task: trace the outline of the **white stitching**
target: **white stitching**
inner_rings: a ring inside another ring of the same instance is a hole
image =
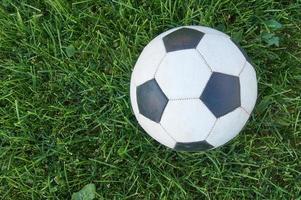
[[[177,142],[167,131],[160,122],[159,124],[163,130],[165,132],[166,132],[167,135],[173,140],[174,140],[175,143],[177,143]]]
[[[240,108],[250,116],[252,114],[248,112],[244,107],[240,106],[239,108]]]
[[[238,77],[239,77],[245,68],[247,63],[247,62],[246,58],[243,66],[241,70],[238,75]]]
[[[218,120],[218,118],[217,118],[214,123],[211,129],[208,134],[205,138],[204,140],[207,141],[205,140],[209,137],[213,130]]]
[[[155,80],[156,76],[157,72],[158,72],[159,68],[163,61],[166,56],[166,52],[163,57],[161,59],[157,67],[153,77]]]
[[[198,53],[198,54],[202,59],[205,63],[207,67],[208,67],[211,72],[213,72],[212,68],[210,66],[207,62],[205,58],[197,48],[195,49]]]
[[[200,100],[200,97],[197,97],[193,98],[172,98],[168,100],[170,101],[179,101],[192,100]]]

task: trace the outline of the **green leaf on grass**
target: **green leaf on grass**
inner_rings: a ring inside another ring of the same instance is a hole
[[[269,28],[273,30],[277,30],[282,28],[282,24],[275,20],[272,19],[270,20],[265,21],[265,23]]]
[[[85,186],[78,192],[74,193],[73,192],[72,199],[70,200],[93,200],[95,198],[96,188],[94,184],[89,184]]]
[[[69,58],[73,56],[74,56],[74,55],[76,51],[74,46],[72,45],[68,45],[70,46],[66,47],[66,51],[65,49],[67,55]]]
[[[241,31],[236,31],[238,32],[234,32],[232,35],[232,39],[238,43],[240,43],[242,41],[243,37],[243,32]]]
[[[264,42],[267,43],[268,46],[270,46],[274,45],[278,47],[279,45],[279,37],[277,36],[274,35],[276,34],[264,32],[261,36]]]

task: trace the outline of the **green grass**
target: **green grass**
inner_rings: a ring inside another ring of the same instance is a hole
[[[31,199],[70,199],[73,193],[78,191],[90,182],[96,185],[97,199],[295,199],[301,199],[301,16],[301,1],[254,0],[250,1],[228,0],[213,1],[147,0],[125,0],[121,1],[95,0],[66,1],[60,0],[1,0],[0,5],[0,199],[24,200]],[[256,107],[248,124],[240,135],[224,147],[204,153],[181,153],[172,151],[160,145],[144,133],[137,123],[131,111],[129,97],[129,85],[131,71],[143,47],[156,35],[175,26],[191,24],[210,26],[226,32],[242,45],[254,62],[259,82],[259,96]],[[278,21],[283,27],[273,27]]]

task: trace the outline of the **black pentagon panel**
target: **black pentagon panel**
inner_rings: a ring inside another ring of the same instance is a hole
[[[175,150],[180,151],[203,151],[208,150],[214,148],[214,146],[213,146],[206,141],[204,140],[202,141],[186,143],[177,142],[174,148]]]
[[[211,76],[200,98],[204,103],[217,118],[222,116],[230,112],[239,107],[240,107],[241,103],[240,94],[240,88],[239,77],[229,75],[221,73],[214,72]]]
[[[232,39],[231,40],[237,47],[241,52],[249,63],[251,64],[252,62],[250,58],[247,54],[245,50],[236,42]]]
[[[137,91],[136,93],[137,97],[137,101],[139,112],[139,113],[153,121],[158,122],[156,123],[160,122],[163,112],[168,102],[168,100],[166,96],[161,89],[155,79],[152,79],[137,87]]]
[[[163,37],[163,41],[167,52],[169,52],[186,49],[191,49],[196,48],[198,44],[204,35],[205,34],[201,32],[194,29],[186,28],[181,28]]]

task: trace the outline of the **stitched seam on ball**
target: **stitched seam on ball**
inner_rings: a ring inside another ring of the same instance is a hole
[[[157,72],[158,72],[159,68],[163,61],[166,56],[167,53],[165,53],[163,57],[161,59],[157,67],[153,77],[155,80],[156,76]]]
[[[246,66],[247,61],[246,58],[243,66],[241,70],[238,75],[239,76],[240,76]]]
[[[198,53],[198,54],[202,59],[205,63],[207,67],[208,67],[211,72],[213,72],[212,68],[210,66],[207,62],[205,58],[197,48],[195,49]]]
[[[159,124],[166,134],[173,140],[174,140],[175,143],[177,143],[177,140],[176,142],[175,138],[172,137],[160,122]]]
[[[207,139],[210,135],[212,132],[218,120],[219,119],[216,119],[211,129],[208,134],[205,138],[204,140],[208,140]]]
[[[199,97],[194,97],[196,98],[176,98],[172,99],[174,98],[169,99],[169,101],[180,101],[193,100],[199,100]]]
[[[248,112],[244,107],[240,106],[240,108],[250,116],[252,114]]]

